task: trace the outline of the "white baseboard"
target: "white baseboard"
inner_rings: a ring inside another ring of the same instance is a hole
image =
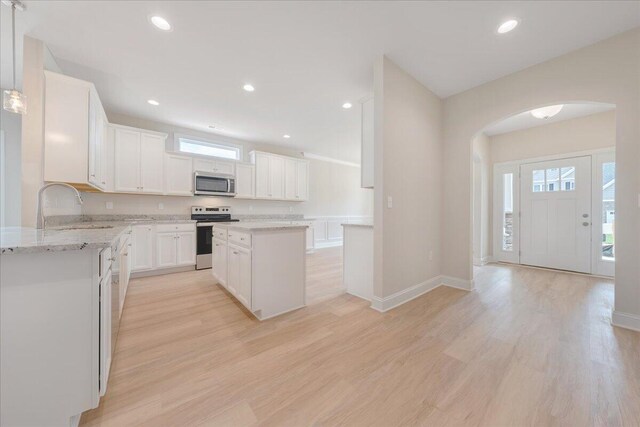
[[[326,248],[333,247],[342,246],[343,244],[343,240],[339,240],[335,241],[317,242],[315,242],[314,247],[316,249]]]
[[[614,310],[612,313],[612,319],[611,321],[612,325],[636,331],[640,332],[640,316],[622,312]]]
[[[491,262],[493,262],[493,258],[491,256],[487,256],[485,257],[480,258],[478,257],[474,257],[473,260],[473,265],[478,266],[482,266],[487,264]]]
[[[195,270],[195,265],[190,265],[188,266],[174,267],[158,269],[137,271],[138,272],[132,272],[130,276],[132,279],[135,278],[154,276],[183,272],[191,271]]]
[[[469,280],[457,278],[449,276],[440,276],[441,284],[450,287],[467,291],[472,291],[474,288],[474,284],[473,280]]]
[[[382,298],[373,296],[371,300],[371,307],[376,310],[381,312],[385,312],[416,298],[440,286],[441,284],[440,276],[436,276],[436,277],[404,290],[395,293],[389,296]]]

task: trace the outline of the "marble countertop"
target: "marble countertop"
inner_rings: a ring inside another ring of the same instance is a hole
[[[113,221],[84,221],[55,226],[50,226],[40,230],[34,228],[18,227],[10,227],[0,228],[0,255],[27,253],[65,251],[89,249],[100,249],[112,246],[130,226],[142,224],[164,224],[195,223],[196,221],[185,219],[164,219],[132,218],[130,219],[120,219]]]
[[[307,221],[299,220],[301,221],[288,221],[284,222],[270,221],[252,221],[230,222],[224,222],[216,223],[214,227],[222,227],[250,232],[253,231],[274,230],[297,229],[304,229],[308,228],[309,224],[303,224]]]
[[[0,228],[0,254],[4,255],[13,254],[24,254],[42,252],[71,251],[75,250],[98,249],[109,247],[129,229],[128,225],[120,224],[107,228],[55,229],[56,228],[40,229],[21,227],[6,227]]]

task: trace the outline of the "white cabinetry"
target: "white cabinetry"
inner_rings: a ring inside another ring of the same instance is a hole
[[[236,198],[248,198],[250,199],[255,198],[256,193],[255,188],[255,165],[243,163],[238,163],[236,166],[236,179],[235,183],[236,187]]]
[[[372,97],[361,102],[362,107],[361,128],[361,187],[366,188],[374,188],[374,98]]]
[[[156,239],[156,268],[163,268],[193,265],[196,263],[196,235],[195,224],[164,224],[155,226],[157,230]]]
[[[247,309],[252,310],[251,297],[252,284],[251,277],[251,251],[236,245],[228,245],[228,289]]]
[[[151,270],[154,266],[153,262],[154,246],[154,225],[136,225],[131,228],[133,228],[132,237],[132,243],[131,270],[135,272],[138,271]]]
[[[193,158],[184,156],[171,154],[165,154],[165,182],[164,184],[165,194],[170,195],[176,195],[193,196],[193,184],[192,159]]]
[[[305,302],[305,236],[303,227],[295,226],[279,230],[234,228],[224,224],[217,224],[213,227],[212,276],[261,321],[304,306]]]
[[[146,193],[163,194],[164,170],[163,166],[164,160],[166,134],[144,132],[137,129],[119,126],[114,126],[114,161],[115,165],[114,172],[114,191],[119,192]]]
[[[303,201],[308,199],[308,161],[264,152],[252,151],[249,156],[255,165],[256,187],[256,198],[261,199],[289,200],[294,201]]]
[[[109,164],[106,140],[106,126],[107,120],[94,84],[45,70],[44,140],[44,180],[69,183],[81,190],[106,190]]]
[[[212,273],[220,285],[228,289],[227,282],[227,254],[228,248],[226,240],[214,238],[212,246]]]
[[[128,288],[131,270],[131,249],[132,245],[130,235],[125,235],[127,236],[122,238],[121,249],[119,255],[119,259],[118,263],[119,269],[118,274],[120,298],[119,316],[121,316]]]
[[[204,172],[224,174],[231,175],[235,175],[235,162],[231,161],[219,160],[196,158],[194,158],[193,163],[193,172]]]

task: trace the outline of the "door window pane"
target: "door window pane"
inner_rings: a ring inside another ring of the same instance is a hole
[[[513,251],[513,173],[507,173],[503,175],[503,200],[502,229],[503,227],[502,248],[505,251]]]
[[[547,191],[560,191],[559,185],[560,183],[560,172],[558,168],[551,168],[546,170],[546,187]]]
[[[561,191],[571,191],[575,190],[575,167],[563,167],[560,172],[561,178]]]
[[[611,261],[615,260],[615,162],[609,162],[602,165],[602,254],[602,259]]]
[[[533,173],[533,192],[544,192],[545,190],[545,171],[543,170],[534,170]]]

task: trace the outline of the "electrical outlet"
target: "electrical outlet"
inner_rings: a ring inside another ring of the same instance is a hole
[[[388,208],[392,208],[393,204],[391,195],[390,197],[389,195],[387,198],[387,206]]]
[[[164,208],[164,203],[160,202],[159,204],[158,202],[158,208],[159,210],[163,210]]]
[[[113,208],[113,202],[109,202],[111,201],[105,203],[105,208],[108,210],[112,210]]]

